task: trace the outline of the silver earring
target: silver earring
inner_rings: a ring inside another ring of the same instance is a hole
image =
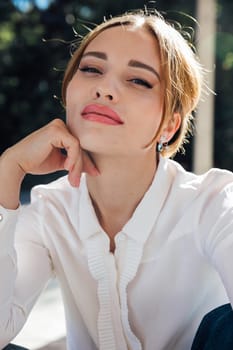
[[[160,154],[167,146],[166,137],[163,135],[160,137],[160,139],[157,145],[157,150]]]

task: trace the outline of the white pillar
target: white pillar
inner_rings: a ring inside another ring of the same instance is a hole
[[[195,173],[203,173],[213,166],[214,144],[214,95],[211,93],[208,95],[203,94],[203,98],[198,107],[196,119],[196,128],[194,142],[194,148],[193,169]],[[197,0],[197,19],[199,24],[199,28],[197,28],[197,49],[200,60],[204,67],[207,71],[206,76],[208,85],[211,90],[214,90],[215,82],[215,50],[216,28],[216,0]]]

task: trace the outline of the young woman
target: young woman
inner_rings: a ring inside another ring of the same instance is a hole
[[[134,350],[190,350],[195,333],[202,318],[208,311],[233,299],[233,176],[231,172],[213,169],[200,177],[188,172],[169,157],[181,148],[190,125],[191,115],[200,98],[202,79],[202,68],[189,45],[182,36],[157,13],[139,12],[113,18],[99,25],[85,37],[69,63],[63,82],[63,97],[67,113],[66,125],[58,118],[4,152],[0,160],[1,233],[0,238],[0,346],[5,347],[20,330],[39,295],[50,278],[56,274],[62,291],[67,325],[67,349]],[[27,173],[38,174],[50,172],[65,168],[69,174],[50,184],[33,188],[31,204],[23,208],[18,207],[21,181]],[[67,154],[61,153],[64,148]]]

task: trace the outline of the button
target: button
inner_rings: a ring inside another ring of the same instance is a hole
[[[3,216],[0,212],[0,222],[3,221]]]

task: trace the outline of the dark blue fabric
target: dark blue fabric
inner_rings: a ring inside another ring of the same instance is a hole
[[[8,345],[1,350],[30,350],[23,347],[17,345],[11,344]]]
[[[203,319],[199,327],[195,336],[191,350],[233,350],[233,313],[232,308],[230,304],[225,304],[209,312]]]

